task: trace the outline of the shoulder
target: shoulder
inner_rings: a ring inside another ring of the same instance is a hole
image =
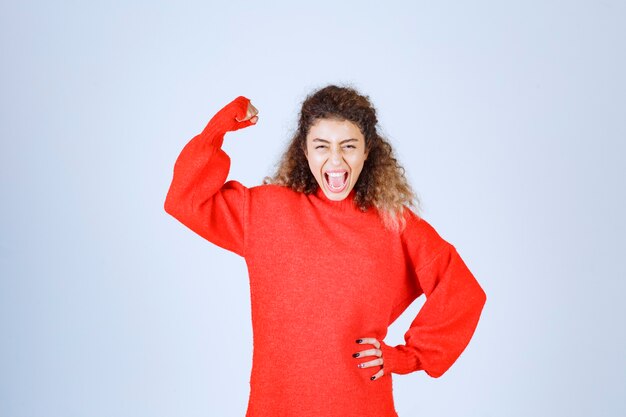
[[[286,186],[274,184],[263,184],[251,187],[250,188],[250,201],[259,206],[272,207],[289,205],[289,203],[295,203],[302,193],[293,190]]]
[[[300,194],[286,186],[274,184],[263,184],[250,187],[250,191],[251,195],[258,198],[279,197],[289,197],[298,194]]]
[[[401,233],[401,238],[404,244],[412,251],[418,251],[426,253],[435,254],[442,250],[450,245],[448,241],[444,239],[432,224],[424,218],[420,216],[408,207],[405,207],[403,215],[406,222],[406,226]]]

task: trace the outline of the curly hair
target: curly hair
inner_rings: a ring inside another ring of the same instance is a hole
[[[339,86],[331,84],[310,93],[302,103],[297,128],[285,151],[276,165],[275,175],[264,177],[263,184],[275,184],[289,187],[295,191],[311,194],[317,191],[319,185],[311,171],[305,154],[307,135],[311,126],[319,119],[347,120],[358,126],[365,139],[365,146],[368,156],[355,185],[355,203],[362,212],[374,207],[385,227],[390,230],[397,231],[404,230],[406,223],[406,207],[411,207],[418,216],[421,209],[421,202],[407,181],[404,168],[400,166],[388,141],[379,134],[377,128],[378,121],[376,111],[368,96],[360,94],[353,86]]]

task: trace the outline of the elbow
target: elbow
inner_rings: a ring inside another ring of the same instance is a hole
[[[486,303],[487,297],[486,293],[482,287],[474,277],[472,280],[472,285],[470,285],[468,289],[469,291],[468,295],[472,301],[472,305],[473,304],[481,310]]]
[[[164,211],[171,215],[173,215],[173,207],[169,198],[169,195],[168,195],[165,200],[163,205]]]
[[[171,206],[169,201],[166,197],[163,207],[165,212],[169,213],[167,214],[172,214],[171,211]]]
[[[482,314],[486,303],[487,297],[485,292],[478,284],[476,289],[472,295],[471,300],[472,300],[470,304],[472,306],[468,308],[468,312],[477,322]]]
[[[163,204],[164,211],[174,217],[178,219],[179,217],[179,209],[178,209],[180,205],[175,203],[173,199],[171,198],[170,194],[168,194]]]
[[[427,373],[426,374],[433,378],[439,378],[446,373],[446,371],[451,367],[449,366],[445,367],[434,368],[426,369],[423,370]]]
[[[479,286],[478,297],[481,308],[482,309],[486,303],[487,299],[486,293],[483,288]]]
[[[165,212],[171,215],[177,219],[180,215],[181,210],[186,204],[189,198],[184,198],[180,193],[173,183],[168,190],[165,199],[163,203],[163,208]]]
[[[482,287],[480,286],[479,285],[476,291],[476,296],[477,304],[481,306],[481,309],[486,303],[487,298],[486,293]]]

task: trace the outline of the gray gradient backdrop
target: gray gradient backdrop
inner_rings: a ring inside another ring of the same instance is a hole
[[[400,416],[624,416],[626,384],[624,223],[625,86],[625,3],[620,1],[396,2],[232,2],[163,3],[159,2],[25,2],[3,2],[0,7],[1,71],[0,417],[54,416],[244,416],[248,395],[252,348],[248,279],[244,260],[200,238],[164,212],[163,205],[177,154],[220,108],[240,94],[248,96],[260,111],[259,125],[227,135],[224,147],[232,159],[231,178],[253,187],[269,174],[293,131],[300,102],[309,91],[329,83],[351,83],[371,98],[379,111],[381,131],[388,137],[425,207],[424,215],[444,237],[455,245],[487,293],[488,301],[471,344],[443,377],[434,380],[422,372],[393,376],[396,406]],[[396,345],[423,303],[421,297],[392,325],[386,341]],[[310,378],[333,378],[333,374],[315,374]]]

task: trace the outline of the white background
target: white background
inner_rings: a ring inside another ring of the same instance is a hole
[[[248,278],[244,260],[200,238],[163,211],[163,205],[177,155],[219,109],[240,94],[249,97],[260,112],[258,125],[227,135],[224,149],[232,158],[230,177],[252,187],[270,174],[294,128],[301,100],[312,90],[330,83],[349,83],[370,97],[378,111],[381,131],[389,139],[424,205],[424,217],[458,250],[489,296],[472,343],[448,372],[436,380],[421,372],[394,376],[394,397],[400,417],[419,416],[626,416],[625,245],[625,29],[626,7],[622,1],[606,1],[404,2],[191,2],[3,2],[0,8],[1,53],[0,244],[0,416],[243,416],[247,405],[252,348]],[[391,326],[386,342],[397,345],[423,302],[422,296]],[[327,373],[310,378],[334,378]]]

